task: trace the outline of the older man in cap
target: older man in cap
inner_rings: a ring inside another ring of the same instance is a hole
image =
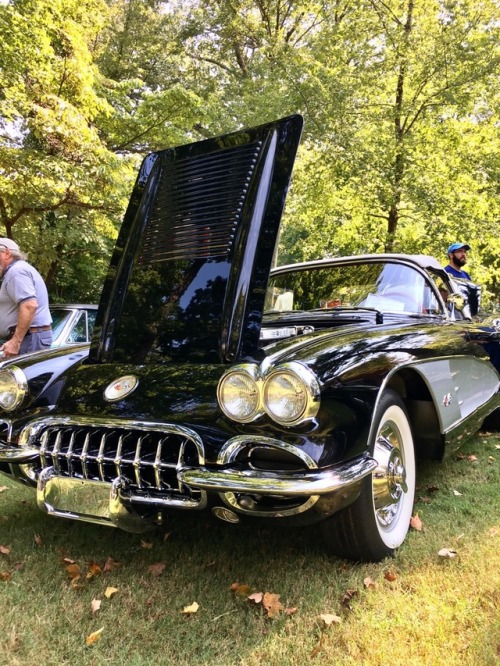
[[[0,337],[5,340],[0,349],[4,358],[9,358],[17,355],[48,348],[52,345],[52,319],[49,308],[49,300],[46,286],[41,276],[36,269],[27,262],[17,243],[8,238],[0,238],[0,271],[3,277],[2,283],[0,287]]]
[[[454,277],[471,280],[470,275],[461,268],[467,263],[467,252],[471,249],[469,244],[457,242],[450,245],[447,250],[449,260],[449,264],[445,266],[445,270]]]

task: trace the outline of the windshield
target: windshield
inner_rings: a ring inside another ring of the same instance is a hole
[[[96,317],[96,310],[88,310],[82,309],[78,312],[70,309],[54,309],[50,309],[53,321],[52,325],[54,345],[87,342],[91,339]],[[72,324],[69,324],[73,317]],[[68,330],[65,329],[70,325]]]
[[[439,302],[426,278],[413,267],[398,263],[385,263],[378,263],[326,265],[288,272],[274,277],[269,282],[266,297],[265,311],[298,311],[347,307],[373,308],[383,312],[425,313],[436,314],[442,312]]]

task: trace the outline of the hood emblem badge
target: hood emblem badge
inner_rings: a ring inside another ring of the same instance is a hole
[[[139,381],[137,377],[133,375],[126,375],[116,379],[105,388],[104,393],[104,399],[110,402],[118,401],[129,395],[137,388]]]

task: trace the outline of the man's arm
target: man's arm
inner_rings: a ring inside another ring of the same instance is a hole
[[[5,358],[17,355],[19,351],[22,342],[27,332],[30,327],[36,312],[38,305],[37,299],[29,299],[22,302],[19,306],[18,322],[14,333],[11,339],[5,342],[2,347],[3,354]]]

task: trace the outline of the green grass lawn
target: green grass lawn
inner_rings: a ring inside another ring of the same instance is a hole
[[[241,666],[317,664],[387,666],[496,665],[500,663],[500,436],[482,433],[446,462],[421,465],[415,510],[422,522],[422,530],[413,530],[395,558],[378,564],[354,564],[327,555],[315,529],[291,529],[234,527],[203,515],[179,514],[161,530],[141,536],[93,525],[52,518],[37,510],[33,491],[0,477],[0,538],[0,665],[154,665]],[[247,600],[249,591],[280,595],[275,617],[271,619],[261,603]],[[437,555],[443,547],[457,552],[453,558]],[[87,645],[86,638],[102,629],[93,645]],[[200,606],[196,612],[182,613],[194,601]],[[323,617],[337,616],[329,625]],[[105,593],[108,588],[116,589],[108,598]]]

